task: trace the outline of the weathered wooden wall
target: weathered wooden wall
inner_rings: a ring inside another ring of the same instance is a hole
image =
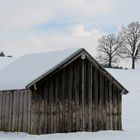
[[[121,97],[119,89],[107,78],[98,70],[95,67],[88,59],[83,60],[79,58],[65,67],[49,78],[42,80],[41,83],[37,86],[38,88],[32,99],[32,109],[36,112],[40,112],[35,115],[36,117],[33,121],[38,122],[34,128],[35,128],[34,133],[46,133],[65,132],[86,131],[109,130],[122,130],[121,123]]]
[[[122,130],[121,121],[121,99],[120,90],[104,75],[89,61],[87,59],[83,60],[80,57],[73,62],[68,65],[50,77],[42,80],[37,85],[37,90],[35,91],[28,90],[10,91],[0,91],[0,131],[21,131],[36,134],[63,132],[87,131],[110,130]]]
[[[0,131],[12,131],[31,132],[31,120],[31,91],[29,90],[17,90],[13,91],[0,91]]]

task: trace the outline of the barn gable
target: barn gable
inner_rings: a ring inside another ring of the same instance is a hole
[[[78,50],[71,55],[66,59],[62,61],[62,62],[55,66],[51,69],[33,81],[26,86],[26,88],[30,88],[32,86],[36,86],[36,83],[45,78],[46,77],[53,75],[54,73],[60,70],[65,67],[69,64],[73,62],[75,60],[80,57],[80,58],[84,60],[84,59],[88,60],[91,64],[92,65],[97,69],[106,77],[113,83],[122,91],[121,94],[127,94],[128,92],[128,90],[119,83],[115,78],[100,65],[87,51],[83,48],[82,48]]]

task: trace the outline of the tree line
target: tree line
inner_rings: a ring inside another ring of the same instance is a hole
[[[133,22],[129,24],[126,26],[122,26],[120,31],[118,33],[114,33],[106,35],[103,35],[98,41],[98,46],[97,48],[98,54],[97,58],[100,63],[109,67],[114,67],[112,66],[119,63],[121,59],[125,59],[127,58],[131,59],[131,65],[132,69],[135,69],[136,62],[139,58],[140,60],[140,24],[137,20],[137,22]]]
[[[6,56],[4,52],[2,50],[0,53],[0,57],[13,57],[10,55]]]

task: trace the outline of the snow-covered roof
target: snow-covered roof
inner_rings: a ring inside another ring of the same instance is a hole
[[[79,48],[72,48],[74,49],[70,49],[59,51],[55,51],[42,53],[36,54],[28,54],[21,57],[7,66],[1,70],[0,71],[0,90],[10,90],[19,89],[23,89],[30,83],[35,80],[39,77],[45,73],[49,72],[52,69],[58,65],[63,61],[67,59],[71,56],[76,52],[80,50]]]
[[[9,57],[0,57],[0,70],[4,68],[8,65],[15,60],[15,58]]]
[[[0,70],[0,90],[8,90],[23,89],[28,88],[35,84],[43,78],[67,62],[75,56],[84,52],[84,53],[95,65],[99,70],[100,68],[102,72],[112,77],[119,88],[123,89],[127,92],[128,92],[127,89],[126,89],[115,79],[101,66],[98,63],[85,49],[81,48],[73,48],[71,49],[63,50],[59,51],[55,51],[42,53],[34,54],[28,54],[21,57],[17,59],[10,63],[10,61],[7,61],[7,66],[5,63],[5,67],[1,69]]]

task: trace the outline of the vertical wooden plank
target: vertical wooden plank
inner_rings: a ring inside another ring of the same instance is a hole
[[[58,108],[58,113],[57,117],[58,121],[57,120],[58,124],[58,132],[61,132],[61,101],[60,103],[61,99],[61,81],[60,83],[61,79],[61,77],[60,79],[61,75],[59,71],[58,80],[58,93],[57,100],[58,106],[57,110]]]
[[[55,128],[56,126],[55,131],[57,133],[59,129],[58,130],[59,122],[59,118],[58,105],[58,93],[59,89],[58,84],[59,80],[58,82],[58,77],[56,74],[55,81],[55,107],[56,115],[54,116],[56,116],[55,120],[56,118],[55,123]]]
[[[67,67],[65,70],[65,72],[64,76],[65,74],[64,79],[65,83],[64,84],[64,132],[68,132],[68,93],[67,95],[68,91],[67,93],[68,85],[68,80],[67,82],[68,78],[67,80],[69,74],[68,71]]]
[[[30,114],[31,112],[30,117],[30,133],[34,134],[33,133],[33,92],[32,90],[30,97],[31,95],[31,103]]]
[[[11,101],[12,103],[11,99],[12,101],[11,97],[11,93],[12,95],[11,91],[7,91],[8,93],[9,98],[8,105],[8,122],[7,127],[8,131],[11,131],[11,111],[12,109],[11,106],[12,108]]]
[[[53,133],[53,116],[54,118],[53,113],[53,79],[51,77],[50,86],[50,107],[51,115],[50,113],[51,117],[51,133]]]
[[[56,75],[52,76],[54,77],[53,80],[53,133],[56,133],[56,105],[57,107],[56,100]]]
[[[16,99],[16,130],[18,133],[19,120],[19,97],[20,93],[19,95],[19,90],[16,90],[15,93],[16,97],[15,95]],[[26,131],[25,130],[25,132],[26,132]]]
[[[113,107],[112,98],[112,84],[109,80],[109,106],[110,120],[110,129],[113,130],[113,125],[112,122],[113,124],[112,119],[112,105]]]
[[[71,132],[72,130],[72,101],[71,103],[72,97],[72,85],[73,77],[72,79],[73,71],[71,69],[71,65],[69,65],[69,76],[70,74],[69,79],[69,85],[68,92],[69,100],[68,98],[69,102],[69,109],[68,122],[68,132]]]
[[[82,75],[81,81],[82,79],[82,87],[81,85],[82,91],[81,90],[82,97],[82,131],[85,131],[85,114],[84,116],[85,112],[85,64],[83,58],[82,60],[82,73],[81,77]]]
[[[31,95],[32,93],[31,92],[33,91],[29,90],[28,91],[28,133],[31,133]]]
[[[42,96],[40,92],[40,88],[38,89],[37,90],[37,94],[38,98],[36,111],[37,121],[38,122],[37,129],[37,134],[41,134],[41,108]]]
[[[20,105],[19,100],[20,93],[19,92],[21,91],[17,90],[16,91],[16,107],[17,105],[16,112],[16,130],[18,133],[19,121],[19,103]],[[26,132],[26,131],[25,130],[25,132]]]
[[[92,131],[96,131],[95,127],[96,125],[96,104],[95,100],[96,96],[95,95],[95,87],[96,89],[95,84],[95,68],[92,64],[92,115],[91,113],[92,117]]]
[[[98,129],[101,130],[102,130],[102,117],[103,119],[102,112],[102,76],[100,72],[99,73],[99,80],[100,78],[99,82],[100,80],[99,85],[99,89],[100,87],[99,94],[99,100],[98,105],[99,103],[99,109],[98,114],[99,112],[99,116],[98,120],[99,118],[98,123]]]
[[[48,93],[47,91],[48,95],[48,100],[47,98],[48,106],[48,111],[47,112],[48,116],[47,120],[48,124],[48,133],[51,133],[51,106],[50,95],[51,97],[50,93],[51,95],[50,90],[50,82],[48,82],[48,88],[47,89]]]
[[[60,109],[59,107],[60,111],[60,121],[59,126],[60,124],[59,131],[59,132],[63,133],[63,128],[64,128],[63,124],[64,126],[63,121],[63,86],[62,88],[63,81],[62,83],[63,79],[62,81],[63,77],[62,76],[62,71],[60,71],[60,75],[59,79],[61,82],[60,81],[59,95],[59,101]]]
[[[80,131],[83,131],[82,118],[83,115],[82,110],[82,75],[81,77],[82,73],[82,62],[80,58],[79,67],[79,114],[80,128],[79,127]]]
[[[68,93],[67,95],[68,91],[67,93],[68,89],[68,85],[69,87],[68,83],[68,79],[69,75],[68,68],[65,68],[63,75],[64,74],[63,80],[64,80],[63,86],[64,84],[64,132],[68,132],[68,108],[69,110],[68,105]]]
[[[10,96],[11,100],[11,125],[9,126],[12,132],[13,128],[13,105],[14,97],[13,99],[14,95],[14,93],[15,92],[11,91],[11,98]]]
[[[42,115],[43,119],[42,117],[43,121],[42,123],[45,124],[43,126],[43,130],[42,130],[44,134],[48,133],[48,112],[47,114],[48,110],[48,81],[45,81],[44,85],[43,83],[43,88],[42,93],[43,91],[43,97],[41,98],[45,101],[42,101],[45,103],[42,104],[44,109],[43,110],[43,117]]]
[[[40,122],[40,100],[39,102],[40,98],[37,90],[34,92],[36,92],[35,95],[36,95],[35,102],[35,116],[34,123],[35,129],[35,134],[39,134]],[[35,124],[37,121],[39,123]]]
[[[105,130],[105,122],[106,124],[105,115],[105,111],[106,107],[105,100],[105,78],[103,74],[102,76],[102,96],[101,100],[102,104],[102,111],[101,116],[103,116],[102,119],[102,130]]]
[[[57,132],[59,132],[60,128],[59,130],[60,126],[60,83],[59,76],[60,76],[58,72],[56,79],[56,85],[57,89],[56,93],[56,97],[57,109],[56,108],[57,112]]]
[[[88,89],[89,97],[88,102],[89,100],[89,123],[88,121],[89,125],[89,131],[92,131],[92,124],[93,126],[92,121],[92,110],[93,112],[92,107],[92,103],[93,105],[92,98],[92,84],[93,86],[92,81],[92,65],[93,64],[89,63],[88,72],[88,80],[89,82],[88,87],[89,85]]]
[[[11,128],[12,124],[12,92],[10,91],[8,91],[9,95],[9,104],[8,102],[9,106],[9,114],[8,112],[9,116],[9,121],[8,126],[8,130],[11,131],[12,127]]]
[[[62,92],[61,90],[62,97],[61,95],[62,109],[62,132],[65,132],[65,103],[64,98],[65,100],[64,96],[65,92],[65,81],[66,83],[65,78],[65,67],[62,71],[62,75],[61,73],[62,79],[62,90],[61,88]]]
[[[115,106],[114,104],[115,107],[114,107],[115,121],[115,125],[114,129],[117,130],[118,118],[117,105],[117,100],[118,100],[117,96],[118,92],[117,94],[117,89],[114,85],[115,90],[114,88],[115,92],[114,93],[114,102]]]
[[[43,86],[41,86],[41,89],[39,94],[41,94],[41,98],[40,107],[40,114],[41,112],[40,121],[40,125],[41,129],[40,133],[43,134],[44,132],[45,125],[44,116],[44,111],[45,113],[44,106],[44,97]]]
[[[61,99],[63,99],[62,95],[63,97],[62,88],[62,71],[60,71],[60,75],[59,80],[60,80],[60,84],[59,87],[60,85],[59,92],[59,104],[60,116],[60,120],[59,127],[60,125],[59,129],[59,132],[63,132],[63,100]]]
[[[26,120],[27,122],[26,109],[27,103],[26,96],[26,92],[25,91],[21,91],[23,92],[23,131],[26,132]]]
[[[4,129],[5,127],[4,131],[7,131],[7,118],[8,120],[7,115],[7,108],[8,110],[7,103],[8,97],[7,96],[7,92],[4,92],[5,99],[4,102],[4,121],[5,119],[4,124]]]
[[[28,89],[24,90],[26,95],[26,112],[25,110],[26,114],[26,131],[24,132],[28,132],[28,90],[26,90]]]
[[[96,114],[97,126],[96,130],[100,130],[101,119],[101,115],[100,112],[101,114],[100,107],[101,109],[100,101],[100,97],[101,99],[100,94],[100,79],[101,81],[100,77],[100,73],[97,69],[97,83],[96,87],[98,84],[98,89],[96,95],[97,100],[96,98],[97,102],[97,107],[96,105],[97,109],[96,107],[97,111]]]
[[[77,95],[76,84],[75,86],[76,82],[75,69],[75,63],[73,62],[72,66],[72,70],[73,76],[72,74],[73,79],[72,86],[72,132],[75,132],[76,130],[76,93]]]
[[[44,130],[44,134],[48,133],[47,132],[48,126],[47,120],[48,116],[47,111],[47,100],[48,96],[47,89],[47,82],[45,82],[44,87],[44,111],[45,115],[44,116],[44,122],[45,120],[44,124],[45,122]]]
[[[16,126],[15,131],[19,132],[18,131],[19,121],[19,95],[20,95],[18,90],[16,90],[15,93],[15,97],[16,103],[15,101],[16,107],[15,113],[16,119]]]
[[[120,95],[120,120],[119,118],[120,122],[120,130],[122,130],[122,95]]]
[[[0,131],[2,131],[2,92],[0,90]]]
[[[113,83],[112,85],[112,120],[113,130],[115,130],[115,89]]]
[[[88,131],[89,127],[89,101],[87,100],[89,100],[88,96],[89,98],[89,93],[88,89],[89,87],[88,72],[88,61],[86,60],[84,60],[84,119],[85,123],[84,121],[85,126],[85,130],[83,131]]]
[[[41,96],[38,91],[39,90],[36,90],[36,94],[35,107],[36,107],[35,110],[35,118],[34,123],[38,122],[39,123],[35,125],[36,127],[35,132],[37,133],[35,134],[40,134],[40,128],[41,130],[40,125],[40,101],[41,103],[40,99],[41,101]]]
[[[104,94],[104,98],[105,110],[104,109],[105,121],[104,119],[105,123],[105,130],[108,130],[109,129],[108,124],[109,124],[108,115],[107,116],[108,112],[108,81],[106,77],[104,79],[104,92],[105,90]]]
[[[11,105],[11,127],[10,125],[11,131],[13,131],[13,107],[14,97],[13,99],[14,95],[14,93],[15,92],[11,91],[11,102],[12,100]]]
[[[118,118],[119,130],[122,130],[122,95],[120,94],[121,92],[122,91],[118,90],[118,114],[119,112]]]
[[[44,130],[44,117],[43,119],[44,115],[43,117],[44,111],[44,100],[43,93],[43,89],[42,85],[39,85],[38,88],[37,93],[38,91],[39,100],[39,104],[38,117],[39,123],[38,134],[43,134]]]
[[[19,131],[23,132],[23,106],[24,100],[23,95],[23,91],[21,90],[19,94],[20,94],[19,97],[19,118],[18,125],[19,123],[18,130]]]
[[[8,103],[7,105],[8,101],[9,101],[7,92],[4,92],[5,99],[4,102],[4,120],[5,118],[4,127],[5,128],[4,131],[7,131],[7,127],[8,115]]]
[[[118,88],[116,86],[116,130],[119,130],[118,127],[119,122],[118,117],[119,116],[118,109]]]
[[[99,93],[98,95],[99,85],[98,72],[96,68],[94,70],[94,98],[95,104],[94,102],[95,106],[95,108],[94,121],[95,119],[94,124],[94,131],[97,131],[98,129],[98,109],[99,111],[98,106],[98,99]]]
[[[79,101],[79,81],[80,83],[79,78],[79,70],[80,72],[79,65],[79,60],[76,64],[75,62],[75,69],[74,73],[75,77],[74,75],[75,79],[74,87],[76,98],[75,100],[76,104],[76,131],[79,131],[80,129],[80,114]]]
[[[4,111],[5,105],[4,107],[5,97],[4,92],[2,92],[2,113],[1,124],[3,132],[5,129],[4,125],[5,123],[4,115],[5,109]]]
[[[35,109],[34,104],[35,100],[34,102],[35,98],[34,100],[35,96],[34,98],[35,94],[33,90],[31,93],[31,128],[30,133],[34,134],[35,133],[34,130],[34,120],[35,112],[34,107]]]
[[[107,92],[106,96],[107,100],[107,130],[110,130],[111,129],[110,122],[110,97],[109,99],[110,95],[109,97],[110,91],[109,86],[110,88],[110,83],[108,79],[107,80]]]
[[[3,95],[1,94],[3,94],[1,90],[0,95],[0,108],[1,106],[0,113],[0,131],[3,131],[2,125],[3,123],[2,122],[2,118],[3,106],[2,102],[3,100]]]
[[[4,123],[5,127],[4,125],[5,131],[8,131],[8,127],[7,129],[8,123],[8,111],[9,107],[8,109],[9,101],[9,97],[7,92],[4,93],[5,98],[4,105],[4,110],[5,114],[4,112],[5,125]]]
[[[5,95],[3,91],[2,94],[2,117],[1,122],[2,130],[5,131]]]
[[[104,97],[104,91],[105,93],[104,88],[104,77],[101,73],[101,130],[105,130],[105,126],[104,128],[105,124],[105,116],[104,112],[105,108]]]
[[[17,125],[16,122],[17,124],[16,119],[16,93],[17,92],[13,91],[13,99],[12,112],[12,131],[16,131],[16,127]]]

